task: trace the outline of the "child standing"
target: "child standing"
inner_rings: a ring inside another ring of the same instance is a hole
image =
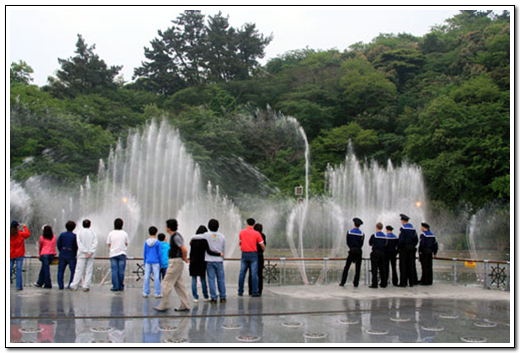
[[[156,237],[158,230],[156,227],[153,226],[149,228],[149,233],[150,237],[145,241],[144,248],[144,253],[145,275],[143,289],[143,297],[146,298],[150,295],[150,280],[151,272],[153,269],[154,276],[155,298],[161,298],[160,268],[161,250],[161,243]]]
[[[165,277],[168,266],[168,261],[169,257],[168,256],[170,248],[170,244],[166,241],[166,237],[164,233],[159,233],[158,236],[158,240],[160,241],[161,249],[160,269],[161,281]]]

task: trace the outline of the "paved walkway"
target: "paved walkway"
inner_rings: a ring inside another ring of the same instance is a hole
[[[344,289],[336,285],[318,286],[266,286],[262,298],[240,297],[236,296],[236,287],[228,287],[227,303],[212,304],[205,302],[194,303],[190,313],[178,313],[173,310],[180,303],[176,297],[171,300],[172,309],[162,314],[152,310],[158,300],[151,297],[144,299],[140,288],[129,288],[122,292],[110,292],[107,287],[93,287],[89,293],[27,287],[22,291],[10,290],[10,347],[17,343],[64,343],[81,346],[142,343],[199,345],[221,343],[226,345],[243,344],[332,344],[336,346],[357,344],[401,346],[411,343],[418,344],[444,343],[471,344],[484,342],[497,346],[512,346],[510,323],[510,293],[496,290],[484,290],[478,287],[454,286],[446,283],[427,287],[372,289],[362,285],[357,289],[348,284]]]

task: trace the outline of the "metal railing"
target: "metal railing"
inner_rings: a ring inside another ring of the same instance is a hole
[[[283,285],[303,284],[303,272],[309,279],[306,284],[320,284],[339,283],[345,262],[345,257],[336,257],[332,258],[326,257],[303,258],[285,257],[265,257],[264,262],[264,283],[268,285]],[[456,285],[470,285],[481,284],[484,289],[497,289],[510,290],[510,261],[455,258],[434,257],[434,281],[450,282]],[[144,272],[142,264],[143,257],[127,257],[126,276],[134,285],[144,277]],[[96,257],[95,273],[96,275],[93,282],[102,285],[110,281],[110,270],[109,257]],[[24,283],[32,283],[36,280],[40,262],[34,263],[38,256],[26,256],[24,263]],[[225,258],[226,276],[230,282],[236,282],[240,265],[240,258]],[[361,281],[368,285],[370,281],[370,258],[364,257],[363,261]],[[421,268],[420,263],[415,263],[419,276]],[[13,269],[13,283],[15,276],[15,269]],[[53,282],[56,277],[52,274]],[[351,273],[348,278],[352,278]]]

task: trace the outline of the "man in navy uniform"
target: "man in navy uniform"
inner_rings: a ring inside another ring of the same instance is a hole
[[[418,242],[417,234],[412,224],[408,223],[410,218],[404,214],[400,214],[402,226],[400,230],[398,245],[399,253],[400,281],[399,287],[405,287],[409,284],[411,288],[416,282],[415,275],[416,277],[415,260],[416,246]]]
[[[386,269],[385,270],[384,251],[385,246],[387,243],[387,239],[386,234],[382,232],[383,224],[379,222],[376,225],[376,233],[371,235],[369,243],[372,247],[372,251],[370,257],[371,261],[372,273],[372,283],[369,288],[378,288],[378,272],[381,280],[381,287],[384,288],[387,286]]]
[[[363,224],[362,220],[358,218],[353,219],[354,224],[354,228],[350,230],[347,234],[346,239],[347,245],[349,248],[349,254],[346,260],[346,265],[345,265],[340,284],[340,286],[344,286],[346,282],[348,273],[350,266],[354,261],[355,265],[355,275],[353,283],[354,287],[358,287],[359,283],[361,267],[362,257],[362,248],[364,240],[364,233],[358,228]]]
[[[398,249],[398,237],[392,232],[394,228],[389,225],[386,228],[386,232],[387,242],[384,249],[385,259],[386,279],[389,280],[390,268],[391,266],[392,270],[392,275],[391,279],[394,286],[398,286],[398,278],[396,264],[396,260]]]
[[[438,244],[435,236],[430,230],[430,225],[426,223],[421,223],[422,234],[420,235],[419,252],[419,260],[421,264],[422,270],[422,277],[419,283],[422,285],[432,285],[433,281],[433,255],[436,255],[438,250]]]

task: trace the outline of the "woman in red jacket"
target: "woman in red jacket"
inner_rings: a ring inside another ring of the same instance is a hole
[[[20,224],[16,221],[12,221],[10,229],[10,278],[12,282],[13,267],[16,262],[16,290],[23,290],[22,272],[24,255],[25,255],[25,247],[24,240],[30,236],[30,232],[25,224]]]
[[[52,288],[52,285],[50,273],[50,264],[54,258],[57,253],[56,250],[56,238],[52,230],[51,226],[47,225],[43,225],[43,233],[40,237],[39,244],[39,258],[42,264],[42,265],[37,282],[35,284],[36,287]]]

